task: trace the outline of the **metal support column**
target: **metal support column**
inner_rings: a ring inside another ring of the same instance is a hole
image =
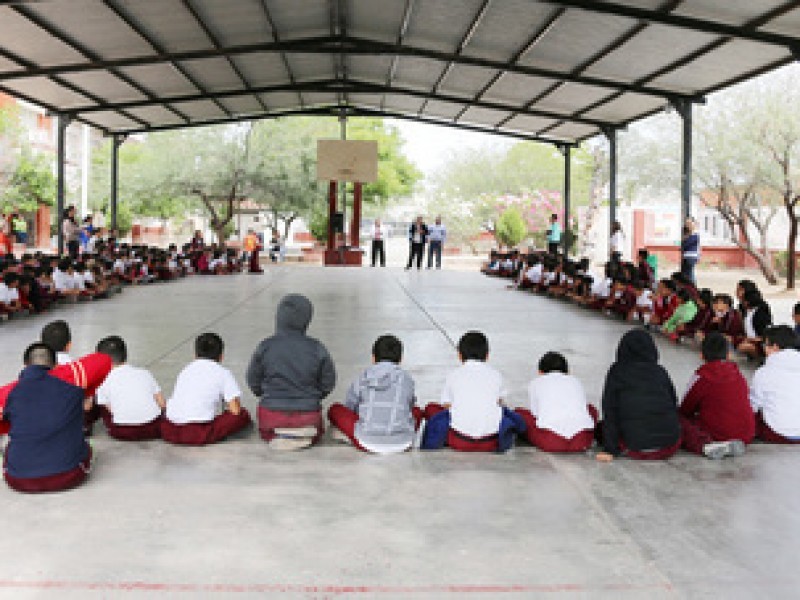
[[[682,144],[681,167],[681,209],[682,223],[691,215],[692,175],[693,149],[693,107],[691,102],[684,100],[673,100],[672,103],[682,120]]]
[[[65,188],[66,136],[66,131],[71,119],[68,115],[59,114],[56,116],[57,126],[57,212],[56,218],[57,226],[57,247],[59,256],[64,253],[65,243],[62,224],[64,216],[65,204]]]
[[[564,158],[564,172],[563,195],[564,223],[564,233],[562,237],[562,242],[564,255],[568,257],[571,244],[574,239],[574,233],[571,228],[571,146],[567,145],[558,147]]]
[[[111,169],[109,219],[109,229],[116,232],[118,224],[118,191],[119,161],[119,149],[126,137],[119,134],[114,134],[112,138],[112,152]]]
[[[347,245],[347,238],[344,226],[347,222],[346,204],[347,185],[347,181],[339,181],[340,190],[339,188],[343,227],[342,232],[342,238],[343,244]],[[339,117],[340,125],[340,136],[341,140],[347,140],[347,115],[345,110],[342,110]]]
[[[617,220],[617,177],[618,173],[617,152],[617,129],[612,127],[605,128],[603,132],[609,143],[609,236],[614,224]]]

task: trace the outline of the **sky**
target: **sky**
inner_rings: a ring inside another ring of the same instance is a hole
[[[448,156],[461,149],[469,148],[473,149],[509,147],[516,141],[512,139],[486,133],[473,132],[446,127],[395,119],[390,119],[390,123],[398,128],[405,142],[404,149],[405,153],[417,166],[424,174],[427,181],[444,164]]]

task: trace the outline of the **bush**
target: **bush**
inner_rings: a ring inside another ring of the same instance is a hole
[[[495,229],[495,236],[500,244],[510,248],[516,246],[528,236],[528,228],[519,210],[515,208],[507,208],[501,215],[497,221]]]
[[[321,242],[326,242],[328,235],[328,217],[327,210],[324,211],[320,210],[314,210],[309,220],[309,230],[315,239]]]

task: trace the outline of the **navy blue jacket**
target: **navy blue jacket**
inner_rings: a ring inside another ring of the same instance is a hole
[[[88,446],[85,441],[83,430],[83,412],[84,390],[49,375],[47,367],[34,365],[25,368],[20,375],[19,382],[9,394],[3,414],[10,424],[9,440],[5,457],[7,474],[17,478],[38,478],[66,472],[75,468],[88,456]]]

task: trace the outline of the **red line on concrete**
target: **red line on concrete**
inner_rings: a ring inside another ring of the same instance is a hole
[[[405,586],[377,585],[318,585],[266,583],[239,584],[233,583],[177,583],[136,581],[124,582],[101,582],[45,580],[41,581],[29,580],[0,580],[0,589],[27,589],[73,591],[161,592],[182,593],[285,593],[290,594],[307,593],[349,594],[353,595],[364,594],[376,595],[383,594],[508,594],[613,591],[674,590],[670,583],[628,583],[588,584],[572,583],[507,585],[497,584],[458,584]]]

